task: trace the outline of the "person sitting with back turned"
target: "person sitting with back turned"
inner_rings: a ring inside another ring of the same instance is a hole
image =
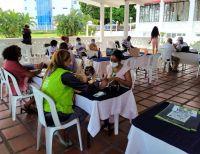
[[[170,38],[168,38],[167,42],[160,48],[166,49],[164,50],[168,53],[165,53],[166,59],[171,59],[172,61],[172,71],[174,72],[178,72],[178,67],[180,60],[179,58],[174,56],[174,54],[176,51],[173,45],[172,39]]]
[[[63,49],[68,51],[70,53],[71,63],[68,67],[68,69],[72,71],[72,72],[76,72],[77,68],[77,66],[74,54],[72,52],[69,48],[68,50],[68,45],[64,42],[62,42],[61,44],[60,42],[59,49]]]
[[[98,51],[97,45],[95,43],[95,39],[92,39],[90,45],[89,44],[89,49],[93,51]]]
[[[184,47],[188,47],[188,44],[187,43],[183,41],[183,37],[178,37],[177,42],[178,43],[174,44],[175,47],[178,52],[182,51],[183,46]]]
[[[69,41],[69,37],[67,36],[62,36],[61,39],[63,41],[67,44],[68,48],[68,49],[73,50],[74,47],[72,45]]]
[[[123,40],[122,45],[122,46],[124,49],[124,51],[126,51],[130,49],[130,48],[134,48],[131,43],[131,36],[128,36],[127,39]]]

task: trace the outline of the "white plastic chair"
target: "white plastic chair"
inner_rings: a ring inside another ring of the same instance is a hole
[[[16,112],[17,102],[27,98],[29,98],[33,96],[33,94],[22,94],[18,85],[16,78],[10,73],[4,69],[3,68],[3,72],[5,76],[6,82],[8,86],[9,92],[9,108],[11,112],[12,110],[12,120],[15,121],[16,119]],[[11,84],[12,84],[16,92],[16,95],[14,95],[11,88]]]
[[[156,79],[158,79],[158,75],[157,71],[158,67],[158,63],[160,55],[160,53],[158,53],[153,55],[152,56],[150,62],[150,63],[147,67],[147,69],[146,67],[148,75],[149,83],[152,83],[152,81],[154,78],[155,75]]]
[[[79,58],[75,58],[75,59],[77,66],[77,73],[82,73],[83,69],[83,60]]]
[[[135,65],[136,63],[136,59],[132,58],[129,58],[129,60],[128,58],[124,64],[125,65],[127,65],[125,66],[130,68],[130,70],[132,81],[132,89],[134,89],[134,85],[137,78]]]
[[[0,88],[1,92],[1,99],[3,99],[3,85],[5,85],[6,91],[7,94],[7,84],[3,71],[1,67],[0,69],[0,74],[1,86],[1,90]]]
[[[171,56],[169,57],[167,53],[168,52],[167,49],[163,48],[160,48],[161,58],[162,64],[165,70],[165,66],[168,73],[169,70],[170,64],[172,68],[172,63]]]
[[[33,90],[33,95],[34,93],[37,108],[38,112],[38,119],[37,138],[37,149],[38,151],[40,147],[41,131],[43,125],[45,128],[46,146],[46,153],[48,154],[52,154],[52,146],[53,136],[56,131],[63,129],[65,129],[72,126],[72,125],[76,125],[77,127],[78,134],[80,147],[81,152],[83,150],[82,143],[81,133],[80,128],[79,119],[77,118],[67,123],[63,124],[60,121],[58,117],[54,101],[47,95],[41,91],[36,88],[37,87],[32,86]],[[52,118],[55,125],[55,126],[50,127],[48,126],[47,125],[44,114],[43,104],[43,100],[47,100],[50,106]]]

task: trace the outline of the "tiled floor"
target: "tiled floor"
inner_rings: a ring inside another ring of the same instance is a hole
[[[181,71],[178,73],[167,73],[159,72],[159,79],[151,84],[151,85],[147,83],[147,79],[141,78],[136,82],[135,87],[133,91],[135,96],[139,113],[140,113],[153,106],[163,101],[167,100],[171,101],[191,107],[200,108],[200,77],[198,78],[195,77],[196,73],[196,68],[189,66],[185,71]],[[35,115],[20,114],[19,112],[20,108],[18,106],[18,112],[17,119],[14,123],[11,118],[6,100],[1,101],[0,108],[0,154],[18,153],[19,154],[41,154],[45,153],[44,132],[42,140],[43,143],[39,152],[35,150],[36,140],[37,116]],[[130,126],[129,121],[126,119],[120,118],[120,129],[118,137],[114,135],[108,136],[106,130],[100,132],[96,137],[92,139],[91,148],[86,148],[86,129],[87,123],[82,124],[82,135],[84,147],[84,151],[82,153],[87,154],[94,154],[98,153],[107,154],[117,154],[124,153],[127,143],[127,137]],[[74,144],[71,148],[67,149],[62,145],[58,141],[56,137],[54,138],[53,147],[53,152],[57,154],[70,153],[76,154],[80,153],[76,131],[72,131],[69,133],[69,137],[73,142]]]

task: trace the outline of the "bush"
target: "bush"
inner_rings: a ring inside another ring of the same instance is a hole
[[[72,10],[70,14],[66,16],[64,15],[59,15],[55,17],[55,20],[57,24],[57,31],[58,35],[66,35],[70,36],[77,35],[82,29],[83,31],[84,25],[84,24],[82,16],[83,16],[80,12],[76,10]]]
[[[81,12],[78,10],[71,10],[71,13],[68,15],[67,16],[63,15],[59,15],[55,17],[55,21],[57,24],[57,34],[60,35],[74,36],[79,34],[80,33],[85,33],[86,29],[86,25],[88,21],[92,21],[94,25],[95,24],[99,22],[98,21],[93,19],[90,15],[86,15]],[[89,34],[97,32],[96,31],[96,27],[94,26],[89,26]]]
[[[22,34],[22,28],[23,28],[25,24],[32,25],[34,24],[31,17],[27,14],[22,13],[18,13],[10,10],[8,11],[2,11],[0,8],[0,34],[6,37],[7,38],[11,38],[20,37]]]

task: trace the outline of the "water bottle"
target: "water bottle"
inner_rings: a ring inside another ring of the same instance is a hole
[[[99,47],[98,54],[98,58],[102,57],[101,56],[101,52]]]

